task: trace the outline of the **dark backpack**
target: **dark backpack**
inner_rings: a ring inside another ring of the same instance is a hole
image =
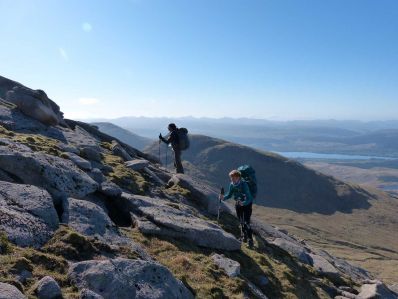
[[[178,129],[179,145],[179,149],[182,150],[186,150],[188,149],[190,145],[190,141],[188,137],[188,130],[185,128],[180,128]]]
[[[241,166],[237,169],[241,174],[242,179],[247,183],[251,194],[254,200],[255,197],[256,198],[258,190],[257,189],[257,181],[255,171],[250,165],[244,165],[242,166]]]

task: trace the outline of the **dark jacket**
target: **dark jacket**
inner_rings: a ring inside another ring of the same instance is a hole
[[[179,142],[178,129],[172,131],[167,139],[163,137],[160,139],[167,144],[171,144],[174,151],[175,150],[179,150]]]

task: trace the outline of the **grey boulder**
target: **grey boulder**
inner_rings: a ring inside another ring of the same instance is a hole
[[[68,273],[68,278],[80,289],[88,289],[103,297],[105,299],[128,299],[132,298],[141,299],[162,299],[160,298],[186,299],[195,298],[180,280],[175,279],[167,268],[155,262],[139,260],[134,260],[118,258],[119,259],[104,260],[100,261],[96,260],[86,261],[72,264]]]
[[[393,292],[398,295],[398,284],[391,284],[393,285],[389,285],[388,288]]]
[[[88,174],[91,178],[99,184],[103,183],[106,179],[101,170],[97,168],[93,168]]]
[[[103,194],[109,197],[120,197],[122,193],[122,189],[117,185],[114,183],[110,181],[106,181],[102,183],[101,183],[99,191]]]
[[[80,168],[84,170],[88,171],[92,169],[92,166],[90,162],[84,159],[76,154],[68,152],[63,154],[65,155],[64,156],[68,158],[70,160]]]
[[[122,237],[117,227],[113,223],[102,207],[90,201],[69,198],[63,201],[63,210],[62,221],[78,232],[86,236],[94,237],[104,242],[116,242],[121,241]]]
[[[63,152],[73,153],[77,155],[81,152],[75,147],[75,146],[63,143],[64,142],[60,142],[59,141],[58,146]]]
[[[124,161],[128,161],[133,159],[133,157],[129,154],[127,152],[116,140],[113,140],[111,146],[112,154],[121,157]]]
[[[352,280],[357,282],[361,282],[365,280],[369,280],[371,277],[369,273],[365,270],[364,269],[357,266],[352,265],[346,261],[342,259],[333,256],[323,250],[314,250],[314,252],[318,255],[323,257],[324,258],[331,264],[340,272],[347,276],[349,276]]]
[[[284,239],[294,243],[297,243],[298,241],[284,232],[277,228],[264,222],[253,219],[251,222],[252,229],[259,235],[263,238],[270,242],[275,239],[278,238]]]
[[[45,188],[57,200],[69,196],[81,198],[97,190],[98,184],[70,161],[59,157],[50,155],[40,152],[21,152],[10,146],[0,146],[0,168],[20,179],[23,183],[39,186]]]
[[[31,185],[16,184],[0,181],[0,228],[5,231],[9,239],[14,243],[20,246],[28,246],[39,247],[51,238],[54,232],[59,227],[58,216],[54,207],[52,198],[47,191]]]
[[[82,299],[105,299],[100,295],[88,289],[84,289],[82,290],[81,290],[79,298]]]
[[[27,297],[22,294],[15,286],[8,284],[0,282],[0,299],[27,299]]]
[[[228,209],[224,202],[219,203],[218,196],[218,191],[203,183],[194,179],[188,175],[184,174],[175,174],[170,180],[168,184],[172,185],[176,184],[190,191],[193,198],[195,199],[196,203],[203,207],[206,211],[214,215],[217,215],[219,204],[221,204],[221,210],[224,211],[228,210]]]
[[[102,242],[119,246],[125,246],[137,253],[142,259],[149,260],[152,258],[142,249],[143,248],[121,233],[118,228],[112,221],[101,205],[96,203],[94,198],[90,201],[74,199],[75,198],[69,198],[63,201],[63,208],[64,212],[62,216],[62,221],[81,234],[85,236],[97,239]]]
[[[125,162],[125,166],[133,170],[138,171],[143,169],[148,166],[150,162],[148,160],[140,159],[135,159],[133,160],[132,160]]]
[[[227,258],[223,255],[217,254],[213,254],[211,257],[214,263],[220,268],[224,270],[229,277],[236,277],[240,275],[240,264],[237,262],[231,259]]]
[[[321,256],[314,254],[311,253],[309,254],[312,260],[312,265],[316,272],[321,275],[324,276],[328,277],[332,279],[337,279],[341,276],[339,271],[329,262],[324,258]]]
[[[280,238],[276,238],[275,240],[270,243],[284,250],[290,254],[291,256],[295,257],[300,261],[306,264],[312,265],[312,260],[308,253],[307,252],[304,246],[301,246],[300,244],[284,239]]]
[[[123,193],[120,200],[122,205],[128,210],[142,216],[151,221],[138,221],[138,227],[142,232],[147,234],[164,235],[187,239],[199,246],[225,250],[236,250],[240,249],[240,243],[232,234],[225,232],[222,228],[215,224],[206,220],[197,217],[181,204],[179,209],[169,205],[167,200]]]
[[[360,293],[357,295],[359,299],[376,299],[380,298],[387,299],[397,299],[398,295],[395,294],[388,289],[386,285],[379,281],[368,281],[368,282],[361,286]]]
[[[60,112],[59,106],[49,99],[44,91],[40,90],[33,90],[24,86],[20,85],[21,86],[15,86],[7,92],[6,97],[6,101],[10,102],[16,105],[24,114],[37,120],[46,125],[55,126],[60,124],[65,125],[62,112]]]
[[[44,276],[38,283],[36,287],[36,293],[39,299],[62,299],[62,292],[60,287],[56,281],[50,276]]]
[[[89,160],[97,162],[101,162],[102,160],[101,152],[99,147],[88,146],[84,146],[80,148],[80,155],[85,158]]]
[[[69,145],[67,146],[72,146],[78,149],[78,152],[75,154],[80,154],[80,152],[81,148],[88,147],[94,148],[97,151],[101,151],[101,149],[99,145],[100,141],[81,127],[77,125],[72,129],[66,128],[62,130],[63,140]]]

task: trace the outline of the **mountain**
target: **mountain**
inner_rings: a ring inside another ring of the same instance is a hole
[[[91,124],[96,126],[100,129],[99,130],[107,134],[115,137],[129,145],[138,149],[141,150],[153,142],[154,141],[150,139],[145,137],[140,136],[118,126],[111,123],[105,122],[96,122]]]
[[[273,153],[258,150],[245,146],[202,135],[190,135],[191,141],[191,148],[183,154],[183,158],[190,163],[186,166],[191,173],[199,173],[200,179],[208,181],[213,186],[224,186],[229,182],[228,174],[231,169],[240,165],[247,164],[253,165],[258,176],[259,198],[257,204],[261,205],[265,204],[269,207],[290,209],[302,213],[309,213],[332,214],[336,212],[350,213],[354,209],[365,209],[370,207],[369,200],[374,199],[375,195],[357,186],[344,183],[333,178],[314,171],[293,160],[288,159]],[[158,154],[158,143],[154,143],[144,151],[154,155]],[[162,161],[166,150],[162,149]]]
[[[255,247],[250,249],[239,241],[239,223],[230,208],[222,202],[220,222],[216,217],[218,210],[217,190],[200,180],[188,175],[175,174],[160,166],[155,157],[132,147],[115,137],[99,131],[97,127],[83,122],[63,118],[59,107],[42,90],[33,90],[13,81],[0,77],[0,210],[0,297],[8,299],[31,298],[86,298],[121,299],[140,298],[144,299],[241,298],[338,298],[342,296],[362,298],[397,298],[395,287],[376,280],[365,270],[313,247],[296,237],[255,218],[252,224],[255,235]]]
[[[259,192],[254,213],[260,218],[272,224],[277,225],[307,240],[313,245],[331,252],[352,262],[365,267],[379,276],[391,281],[395,281],[398,274],[398,244],[396,240],[398,204],[396,198],[375,189],[362,188],[355,184],[347,183],[308,168],[297,162],[272,153],[262,151],[223,140],[200,135],[191,135],[191,148],[183,153],[184,166],[189,174],[200,179],[217,188],[228,185],[228,174],[230,170],[244,164],[250,164],[255,168],[257,176]],[[154,154],[158,152],[157,143],[144,150],[148,153]],[[161,160],[165,162],[165,148],[161,148]]]
[[[303,121],[271,121],[259,119],[239,118],[240,119],[226,118],[215,119],[209,118],[195,118],[191,117],[179,118],[124,117],[115,119],[109,121],[128,130],[149,138],[154,138],[161,132],[166,131],[167,123],[174,122],[180,127],[187,127],[192,134],[199,134],[231,141],[264,150],[278,152],[305,152],[339,154],[398,157],[398,146],[397,141],[398,121],[372,122],[325,120]]]

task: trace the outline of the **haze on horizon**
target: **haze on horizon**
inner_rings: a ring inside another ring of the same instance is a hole
[[[243,117],[276,120],[311,119],[333,119],[382,120],[397,119],[398,99],[398,2],[393,0],[315,1],[239,1],[129,0],[113,2],[105,1],[56,1],[0,0],[2,48],[0,47],[1,75],[20,82],[30,87],[44,89],[50,98],[59,104],[66,117],[82,119],[114,118],[126,116],[171,117]]]

